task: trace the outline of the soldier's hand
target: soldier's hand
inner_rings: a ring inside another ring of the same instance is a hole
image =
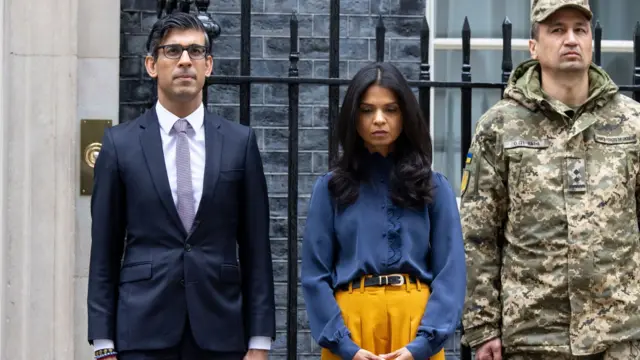
[[[476,357],[475,355],[476,360],[502,360],[502,347],[500,338],[496,338],[486,342],[477,348],[476,353]]]

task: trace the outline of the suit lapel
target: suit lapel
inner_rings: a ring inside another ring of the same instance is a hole
[[[155,108],[151,108],[146,112],[145,117],[141,123],[141,129],[140,140],[146,163],[156,190],[163,204],[176,226],[183,231],[185,231],[177,211],[172,195],[168,179],[163,150],[159,124]]]
[[[202,196],[198,210],[196,214],[196,221],[200,221],[203,212],[206,206],[212,199],[215,187],[219,177],[223,142],[223,135],[221,131],[221,121],[212,114],[205,110],[204,126],[205,128],[205,150],[206,154]]]

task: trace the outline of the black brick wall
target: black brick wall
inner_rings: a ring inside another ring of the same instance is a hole
[[[299,65],[300,76],[326,77],[328,73],[329,31],[329,0],[253,0],[251,23],[251,75],[287,77],[289,48],[289,20],[293,10],[298,14],[301,58]],[[253,85],[251,93],[251,124],[256,130],[265,168],[269,190],[272,221],[271,234],[276,287],[277,323],[279,333],[271,357],[284,360],[286,347],[286,290],[287,244],[286,240],[287,190],[287,85]],[[396,64],[409,79],[419,79],[419,32],[425,9],[425,0],[343,0],[341,4],[340,77],[351,77],[363,65],[375,59],[375,26],[378,14],[382,14],[386,27],[385,59]],[[132,120],[149,106],[154,93],[152,84],[144,69],[143,62],[144,46],[149,29],[156,20],[156,0],[121,0],[120,121]],[[299,212],[299,235],[303,230],[308,198],[315,178],[327,170],[327,147],[328,88],[324,86],[302,84],[300,97]],[[212,0],[209,10],[222,27],[222,36],[213,42],[214,72],[219,75],[238,75],[240,65],[240,0]],[[208,109],[234,121],[238,121],[239,90],[237,86],[210,86]],[[298,325],[298,359],[319,359],[319,348],[309,334],[303,299],[299,290]],[[459,338],[455,337],[447,345],[447,359],[457,359]]]

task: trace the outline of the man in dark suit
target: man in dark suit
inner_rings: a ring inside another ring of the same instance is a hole
[[[202,102],[202,90],[206,76],[211,75],[213,59],[209,52],[209,41],[202,23],[191,14],[175,13],[158,21],[151,31],[147,44],[146,71],[157,81],[158,99],[156,105],[138,118],[106,130],[95,168],[94,187],[91,201],[92,221],[92,241],[88,291],[88,338],[96,351],[96,357],[124,360],[189,360],[232,359],[265,360],[275,334],[275,312],[272,268],[269,238],[269,210],[265,177],[255,134],[252,129],[218,117],[206,111]]]

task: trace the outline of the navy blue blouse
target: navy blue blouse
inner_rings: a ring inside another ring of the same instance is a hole
[[[435,187],[432,203],[422,211],[401,208],[393,205],[389,196],[388,184],[391,160],[376,153],[368,156],[370,167],[370,180],[361,184],[357,201],[339,213],[328,189],[329,173],[318,178],[312,192],[303,239],[301,281],[312,335],[318,344],[347,360],[351,360],[360,348],[351,339],[334,296],[334,289],[367,275],[379,275],[395,273],[406,273],[414,275],[430,286],[431,295],[416,337],[407,347],[415,359],[426,359],[439,351],[457,328],[463,307],[466,288],[466,267],[460,219],[455,195],[447,179],[440,173],[433,171],[432,183]]]

